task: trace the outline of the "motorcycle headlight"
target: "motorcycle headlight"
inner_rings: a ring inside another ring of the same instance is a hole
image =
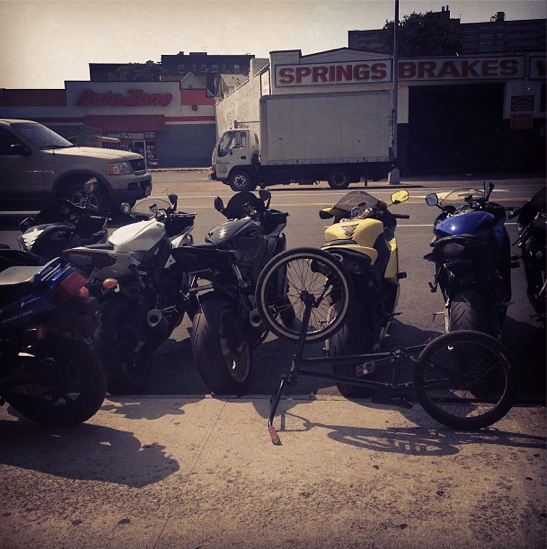
[[[122,175],[131,174],[132,172],[130,164],[126,160],[121,162],[117,162],[108,164],[106,170],[106,175]]]

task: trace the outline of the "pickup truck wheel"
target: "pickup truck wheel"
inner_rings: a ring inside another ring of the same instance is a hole
[[[238,170],[230,175],[229,183],[230,181],[230,186],[235,192],[246,191],[255,191],[257,184],[252,179],[250,175],[247,171],[242,170]]]
[[[99,187],[97,190],[89,194],[85,191],[83,186],[84,180],[72,182],[68,185],[62,196],[78,206],[84,207],[93,212],[99,215],[106,215],[110,209],[111,203],[108,193]]]
[[[332,172],[329,176],[328,181],[329,186],[334,189],[346,189],[349,185],[350,181],[350,177],[348,173],[344,171],[339,171],[337,170]]]

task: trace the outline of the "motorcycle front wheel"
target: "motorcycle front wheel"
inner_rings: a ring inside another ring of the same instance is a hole
[[[344,266],[331,254],[316,248],[295,248],[278,254],[268,262],[261,272],[257,282],[256,293],[256,304],[261,317],[269,329],[277,336],[298,342],[302,334],[305,310],[309,309],[310,316],[305,338],[306,343],[323,341],[340,329],[348,312],[353,293],[352,281]],[[280,284],[280,279],[286,282]]]
[[[194,359],[201,377],[213,394],[242,394],[249,383],[252,367],[252,353],[248,334],[239,333],[240,320],[234,306],[223,299],[213,298],[203,302],[193,318],[191,338]]]
[[[415,369],[415,381],[418,400],[426,412],[436,421],[453,429],[474,430],[486,427],[496,422],[506,415],[514,401],[516,393],[516,383],[513,369],[506,349],[498,340],[484,333],[473,331],[457,331],[440,336],[427,345],[421,353]]]
[[[16,410],[29,419],[45,426],[61,427],[78,425],[93,416],[100,408],[106,395],[107,385],[105,373],[96,351],[84,342],[49,338],[43,346],[36,350],[36,381],[31,382],[34,394],[25,394],[13,391],[4,395],[7,402]]]
[[[100,326],[95,335],[95,345],[100,354],[108,376],[108,391],[114,395],[122,395],[138,393],[148,388],[150,380],[153,362],[153,351],[146,337],[146,332],[143,331],[141,338],[137,340],[138,330],[138,315],[137,306],[128,303],[112,302],[102,311]]]

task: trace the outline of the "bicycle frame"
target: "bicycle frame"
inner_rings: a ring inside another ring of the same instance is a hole
[[[374,362],[375,366],[386,362],[395,363],[402,359],[408,359],[415,363],[420,361],[415,355],[424,349],[427,344],[405,348],[398,348],[388,352],[361,354],[344,356],[307,358],[303,356],[307,330],[313,305],[313,297],[305,292],[301,296],[305,306],[300,335],[292,361],[290,372],[281,376],[278,388],[271,398],[271,407],[268,422],[268,430],[274,445],[280,445],[280,440],[273,423],[281,396],[286,383],[295,385],[299,376],[308,377],[378,389],[396,393],[388,397],[392,404],[412,409],[412,405],[404,396],[396,394],[397,390],[404,389],[414,389],[416,385],[412,382],[399,384],[399,376],[402,366],[398,363],[393,370],[391,383],[335,375],[314,370],[304,369],[302,367],[332,366],[336,364],[353,365],[357,366],[366,362]],[[439,371],[435,366],[430,365],[431,369]]]

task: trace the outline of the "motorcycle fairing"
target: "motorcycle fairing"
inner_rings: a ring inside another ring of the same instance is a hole
[[[438,223],[434,228],[434,234],[440,237],[469,234],[477,237],[480,239],[488,239],[494,227],[495,222],[495,218],[492,214],[482,211],[472,211],[448,217]]]
[[[121,227],[114,232],[108,240],[108,243],[113,246],[116,253],[127,252],[127,253],[148,250],[154,246],[165,234],[165,224],[152,219],[145,221],[142,221]]]

